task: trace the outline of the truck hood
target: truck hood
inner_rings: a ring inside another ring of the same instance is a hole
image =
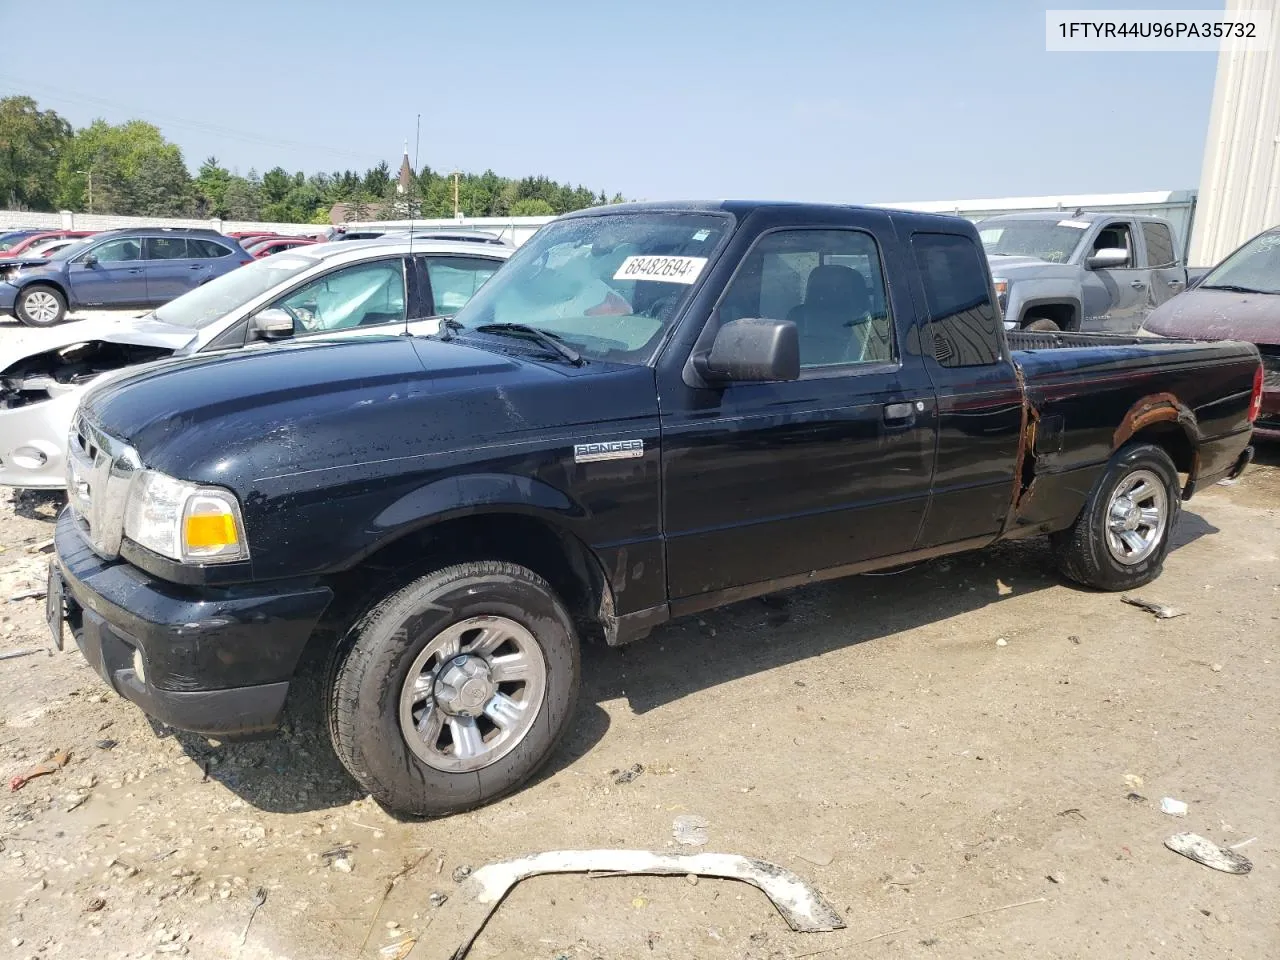
[[[1256,344],[1280,344],[1280,295],[1243,293],[1230,291],[1196,288],[1173,298],[1153,311],[1143,326],[1143,330],[1165,336],[1218,340],[1226,339],[1251,341]]]
[[[181,479],[224,485],[247,497],[267,483],[273,490],[294,489],[292,478],[324,471],[348,471],[355,482],[407,471],[406,461],[453,451],[464,458],[486,443],[512,443],[513,436],[620,416],[638,395],[656,405],[651,369],[637,367],[648,389],[609,395],[618,400],[584,403],[580,378],[618,368],[596,362],[580,368],[532,361],[460,343],[415,337],[387,336],[341,341],[312,341],[167,360],[91,386],[81,403],[81,412],[107,434],[131,443],[145,465]]]
[[[1073,276],[1079,268],[1067,263],[1053,263],[1036,257],[1026,256],[992,255],[988,258],[992,276],[1010,279],[1033,276],[1039,278],[1064,277]]]

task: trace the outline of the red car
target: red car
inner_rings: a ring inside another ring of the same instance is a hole
[[[0,258],[11,258],[23,256],[33,246],[49,240],[69,238],[81,238],[93,235],[94,231],[60,230],[53,230],[31,234],[7,249],[0,252]]]
[[[308,238],[296,237],[276,237],[264,239],[256,243],[251,242],[246,250],[257,260],[291,248],[315,244],[317,241]]]

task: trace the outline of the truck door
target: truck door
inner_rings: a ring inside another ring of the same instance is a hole
[[[689,387],[676,370],[661,378],[665,525],[669,596],[677,600],[909,551],[915,543],[928,500],[934,445],[934,396],[920,359],[902,335],[914,317],[910,300],[898,283],[885,283],[901,269],[885,256],[896,248],[887,214],[841,214],[839,224],[798,228],[793,222],[758,232],[714,306],[698,344],[707,343],[719,325],[745,316],[790,320],[798,326],[802,372],[798,381]]]
[[[1011,508],[1023,429],[1023,391],[1002,340],[1000,315],[993,302],[981,248],[966,234],[919,232],[911,236],[918,299],[929,323],[921,339],[927,347],[925,364],[938,394],[938,440],[932,496],[917,548],[962,543],[977,546],[999,533]]]
[[[1154,309],[1184,290],[1186,283],[1186,270],[1177,251],[1170,227],[1164,223],[1153,221],[1141,221],[1141,229],[1144,252],[1144,263],[1149,273],[1151,286],[1150,311]]]
[[[1138,243],[1133,223],[1127,219],[1107,222],[1098,232],[1084,261],[1082,330],[1115,333],[1130,333],[1140,327],[1150,309],[1150,271],[1140,264]],[[1107,266],[1091,261],[1101,250],[1126,250],[1127,260],[1120,266]]]

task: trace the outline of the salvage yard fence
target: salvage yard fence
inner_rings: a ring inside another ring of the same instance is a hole
[[[875,204],[871,206],[955,215],[972,220],[1015,212],[1061,212],[1069,217],[1078,207],[1098,213],[1159,215],[1172,223],[1184,259],[1194,223],[1197,191],[1191,190],[1125,193],[998,198],[956,201],[933,201]],[[0,210],[0,229],[21,229],[30,228],[104,230],[126,227],[161,226],[210,228],[226,233],[259,230],[288,235],[315,234],[327,225],[208,219],[177,219],[120,216],[69,212],[45,213]],[[473,230],[496,234],[518,246],[555,217],[464,217],[456,218],[354,222],[342,225],[348,228],[403,230],[412,225],[415,229]]]

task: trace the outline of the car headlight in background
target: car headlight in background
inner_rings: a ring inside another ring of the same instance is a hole
[[[216,563],[247,559],[248,549],[238,500],[230,491],[187,483],[152,470],[143,470],[131,484],[125,515],[125,535],[134,542],[158,554],[180,562],[199,563]]]
[[[1008,299],[1009,281],[1004,278],[994,278],[993,283],[996,293],[998,306],[1002,313],[1007,309]]]

